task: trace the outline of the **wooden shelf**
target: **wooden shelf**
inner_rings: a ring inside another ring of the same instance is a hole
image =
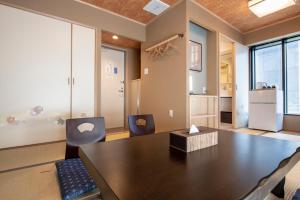
[[[219,84],[232,84],[232,82],[222,82]]]
[[[202,98],[217,98],[219,97],[215,95],[201,94],[190,94],[190,96],[192,96]]]
[[[219,97],[215,95],[190,95],[190,125],[195,124],[193,125],[200,126],[204,126],[213,128],[217,128],[218,126],[218,103]]]
[[[201,115],[192,115],[191,118],[204,118],[213,117],[217,117],[217,115],[213,114],[209,115],[211,114],[205,114]]]

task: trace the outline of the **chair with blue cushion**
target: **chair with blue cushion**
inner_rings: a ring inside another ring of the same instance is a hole
[[[100,193],[94,181],[87,171],[79,157],[78,152],[79,146],[84,144],[88,144],[100,142],[105,141],[105,134],[104,117],[96,117],[94,118],[88,118],[68,119],[66,122],[66,139],[67,137],[65,160],[60,161],[56,162],[57,173],[61,192],[62,200],[88,199],[92,198],[95,199],[95,197],[100,198]]]
[[[130,133],[130,137],[145,135],[150,134],[154,134],[155,132],[155,127],[153,115],[149,114],[145,114],[147,115],[132,115],[128,116],[128,124]]]
[[[300,189],[298,189],[292,199],[293,200],[300,200]]]

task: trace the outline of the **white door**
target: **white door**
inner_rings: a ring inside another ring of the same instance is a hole
[[[249,48],[246,46],[242,45],[238,43],[234,43],[234,52],[235,58],[234,62],[235,62],[234,78],[235,88],[233,88],[233,124],[234,128],[236,128],[247,127],[248,123],[248,102],[249,80]]]
[[[101,54],[101,104],[100,111],[101,109],[101,114],[105,119],[105,128],[113,128],[124,127],[124,81],[125,59],[125,52],[104,47],[102,47]]]
[[[72,118],[90,117],[94,117],[94,80],[95,58],[95,30],[93,29],[77,25],[72,25]]]

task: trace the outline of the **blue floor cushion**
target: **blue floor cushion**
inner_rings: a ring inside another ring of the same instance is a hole
[[[81,160],[78,158],[74,159],[72,159],[64,160],[56,162],[56,165],[57,171],[60,187],[61,194],[63,200],[71,200],[75,199],[79,196],[89,192],[95,189],[96,185],[94,181],[87,171]]]
[[[298,189],[293,197],[293,199],[291,200],[300,200],[300,189]]]

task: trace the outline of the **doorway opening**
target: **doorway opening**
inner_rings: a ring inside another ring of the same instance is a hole
[[[219,102],[220,126],[218,126],[222,129],[229,129],[233,128],[233,100],[232,96],[233,97],[234,67],[234,49],[233,42],[232,42],[224,37],[220,37],[220,49],[219,56],[220,54],[219,61],[219,98],[220,96]]]
[[[105,126],[107,129],[124,127],[125,106],[125,97],[124,99],[125,87],[124,83],[125,75],[125,52],[107,47],[102,45],[101,52],[101,114],[105,119]]]
[[[133,113],[132,110],[139,110],[133,107],[139,107],[139,97],[132,95],[135,94],[139,94],[139,92],[133,90],[131,86],[132,82],[136,83],[140,78],[140,49],[141,43],[139,42],[110,32],[102,31],[101,64],[100,98],[99,106],[100,104],[100,115],[105,118],[105,126],[108,133],[122,133],[127,131],[128,124],[127,122],[128,115],[133,114],[139,114],[137,113]]]

